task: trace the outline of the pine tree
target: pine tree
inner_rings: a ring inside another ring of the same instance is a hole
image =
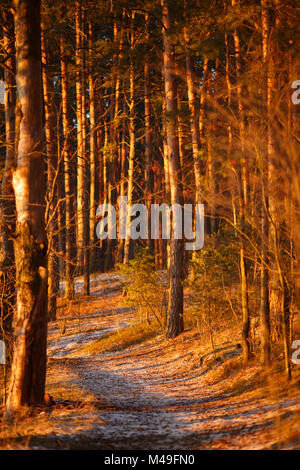
[[[47,241],[45,229],[45,192],[43,146],[44,141],[43,132],[42,74],[41,57],[40,0],[15,0],[13,4],[16,42],[17,74],[16,72],[17,94],[21,115],[19,135],[17,146],[17,168],[13,176],[13,186],[16,200],[17,222],[16,220],[15,250],[17,286],[17,309],[15,323],[15,341],[9,391],[7,400],[6,411],[10,414],[20,409],[22,405],[36,404],[44,401],[46,366],[47,310]]]

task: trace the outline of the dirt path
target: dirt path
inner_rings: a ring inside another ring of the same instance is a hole
[[[54,397],[55,406],[41,412],[35,425],[25,423],[21,433],[23,437],[15,440],[15,444],[23,449],[25,437],[27,448],[112,449],[138,450],[157,449],[265,449],[277,447],[280,434],[276,421],[278,414],[300,409],[299,398],[272,402],[269,395],[258,398],[249,391],[244,393],[224,393],[222,383],[212,384],[207,380],[208,372],[201,366],[191,367],[191,353],[186,347],[174,348],[160,337],[122,352],[88,356],[82,356],[81,350],[83,343],[91,341],[108,331],[125,325],[132,321],[134,312],[119,305],[119,291],[112,286],[112,290],[108,289],[101,293],[106,297],[106,309],[79,318],[75,313],[68,321],[64,335],[59,334],[59,322],[51,327],[49,333],[49,368],[47,388]],[[94,300],[96,309],[98,299]]]
[[[163,357],[163,346],[153,344],[136,348],[129,353],[109,355],[102,357],[68,359],[65,363],[66,375],[72,372],[85,394],[99,401],[90,424],[92,429],[78,437],[81,443],[89,448],[112,449],[206,449],[220,448],[233,449],[250,449],[271,448],[275,446],[278,438],[273,428],[277,405],[270,405],[267,399],[258,402],[250,398],[242,398],[230,395],[224,396],[221,390],[203,383],[200,372],[187,374],[175,371],[187,358]],[[280,404],[281,410],[299,408],[299,401],[290,400]]]

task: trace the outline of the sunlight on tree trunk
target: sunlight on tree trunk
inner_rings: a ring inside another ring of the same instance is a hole
[[[17,73],[16,77],[18,98],[22,115],[20,126],[18,146],[17,167],[13,177],[13,186],[15,194],[17,215],[16,234],[14,239],[17,276],[17,310],[14,324],[15,342],[9,390],[6,407],[6,411],[8,415],[18,410],[24,405],[43,403],[44,398],[46,367],[47,307],[47,269],[44,196],[45,192],[43,146],[41,43],[40,42],[40,0],[14,0],[17,61]]]

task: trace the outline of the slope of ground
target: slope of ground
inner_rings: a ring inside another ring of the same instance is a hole
[[[135,311],[122,306],[121,281],[115,274],[105,274],[94,279],[91,299],[77,299],[68,310],[62,305],[58,321],[50,324],[49,337],[47,390],[53,397],[55,402],[46,407],[32,410],[12,423],[2,422],[0,434],[0,448],[23,449],[135,449],[245,449],[300,448],[299,427],[300,402],[299,395],[299,370],[295,368],[293,382],[288,388],[284,386],[282,375],[275,363],[271,372],[266,373],[253,363],[245,371],[240,368],[240,349],[230,336],[212,352],[199,347],[197,332],[189,331],[170,342],[159,336],[129,347],[122,351],[87,355],[87,346],[112,331],[120,331],[134,321]]]

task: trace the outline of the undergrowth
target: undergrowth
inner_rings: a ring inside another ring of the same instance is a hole
[[[97,354],[109,352],[120,351],[125,349],[133,345],[138,344],[155,337],[159,334],[160,330],[159,326],[157,322],[151,322],[150,324],[146,321],[142,321],[106,334],[91,344],[85,346],[81,351],[84,354]]]

